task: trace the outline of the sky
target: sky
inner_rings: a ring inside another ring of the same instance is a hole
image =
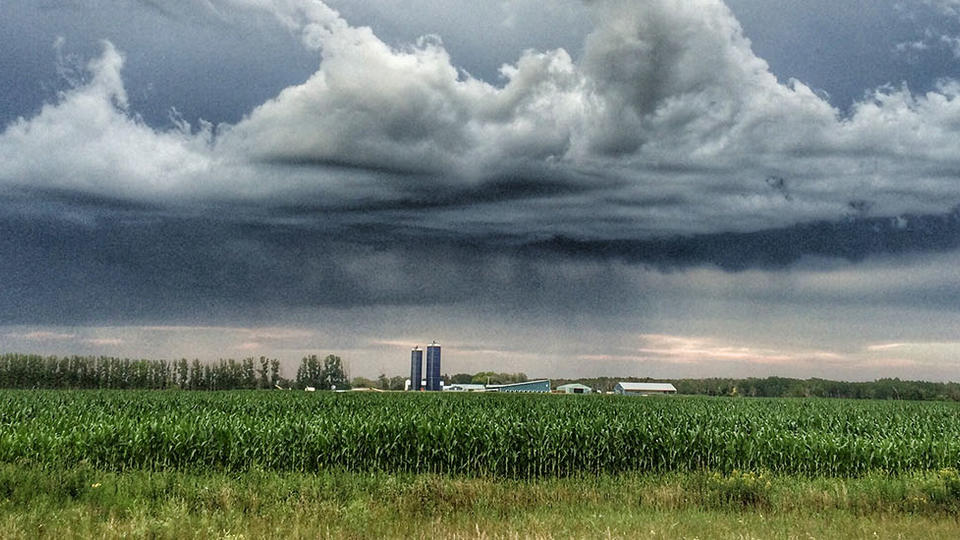
[[[0,0],[0,293],[0,351],[211,360],[264,355],[281,359],[289,376],[306,354],[339,354],[353,376],[406,375],[411,346],[437,340],[444,346],[443,372],[507,371],[545,377],[633,376],[654,378],[781,376],[863,380],[885,377],[960,381],[960,0],[507,0],[494,2],[359,0],[201,0],[176,4],[148,0]]]

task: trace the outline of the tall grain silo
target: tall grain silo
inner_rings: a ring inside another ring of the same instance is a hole
[[[426,371],[426,391],[438,391],[442,390],[441,383],[441,346],[435,341],[427,346]]]
[[[420,346],[415,346],[411,352],[411,365],[410,386],[410,390],[415,391],[419,391],[421,390],[423,362],[423,350],[418,347]]]

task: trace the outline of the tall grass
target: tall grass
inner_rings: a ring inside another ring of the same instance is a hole
[[[572,538],[601,537],[632,538],[957,538],[960,496],[950,491],[957,471],[938,471],[893,477],[876,473],[858,479],[785,477],[743,473],[722,474],[702,472],[655,474],[631,473],[612,476],[518,480],[382,473],[348,473],[331,471],[314,474],[267,471],[228,472],[146,471],[107,472],[85,465],[47,470],[0,463],[0,530],[3,538],[350,538]]]

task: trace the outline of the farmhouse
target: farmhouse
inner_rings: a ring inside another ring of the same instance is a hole
[[[622,395],[645,395],[674,394],[678,391],[671,383],[646,383],[618,382],[614,388],[614,393]]]
[[[588,394],[592,393],[592,389],[588,386],[582,384],[576,383],[570,383],[564,385],[558,386],[556,389],[558,392],[571,394]]]

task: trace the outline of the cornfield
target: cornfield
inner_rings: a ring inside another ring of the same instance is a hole
[[[105,469],[186,469],[316,471],[329,468],[353,471],[426,472],[460,475],[522,478],[635,471],[756,470],[813,476],[855,476],[878,471],[896,474],[960,466],[960,403],[778,399],[652,398],[600,396],[307,393],[296,392],[2,391],[0,395],[0,462],[56,467],[85,463]]]

